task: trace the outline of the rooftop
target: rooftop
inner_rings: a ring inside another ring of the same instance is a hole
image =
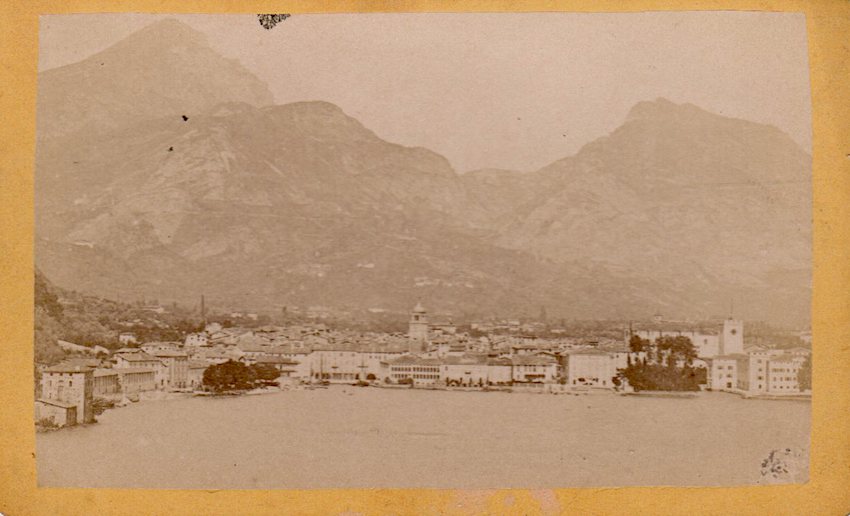
[[[77,405],[54,400],[49,400],[41,398],[35,401],[46,404],[63,408],[73,408]]]
[[[298,362],[288,359],[281,357],[272,356],[270,357],[260,357],[255,361],[259,364],[269,364],[292,365],[298,365]]]
[[[132,367],[134,368],[118,368],[113,370],[117,371],[120,375],[131,374],[146,373],[155,374],[155,370],[148,368]]]
[[[405,355],[398,358],[385,362],[390,365],[421,365],[438,366],[442,364],[441,359],[425,358],[412,355]]]
[[[46,368],[43,372],[54,373],[77,373],[81,374],[91,372],[94,367],[75,365],[56,364],[58,365]]]
[[[155,357],[172,358],[189,357],[186,353],[178,351],[172,350],[160,350],[152,353]]]
[[[141,351],[136,353],[120,353],[115,355],[129,362],[143,362],[156,361],[157,358]]]
[[[554,358],[549,356],[527,355],[518,355],[511,358],[511,362],[515,365],[545,365],[556,364],[557,362]]]

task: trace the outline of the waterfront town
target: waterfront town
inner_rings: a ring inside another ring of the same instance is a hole
[[[204,372],[214,366],[234,362],[250,366],[272,367],[277,372],[279,389],[318,388],[339,384],[387,388],[490,390],[568,394],[608,391],[633,395],[639,386],[631,386],[625,373],[638,364],[657,364],[678,371],[688,371],[696,390],[726,391],[746,397],[769,398],[807,397],[810,393],[810,333],[799,334],[799,347],[745,346],[743,322],[730,317],[713,322],[714,329],[687,330],[658,316],[643,323],[630,323],[622,329],[622,338],[571,336],[556,328],[539,337],[539,325],[510,320],[472,323],[463,332],[448,319],[432,319],[420,302],[410,312],[407,333],[361,332],[332,329],[319,321],[247,327],[208,321],[201,331],[187,333],[181,341],[141,342],[133,331],[121,332],[117,350],[59,342],[67,354],[58,364],[36,366],[36,423],[43,427],[54,428],[94,422],[98,405],[119,406],[138,401],[206,393]],[[691,350],[680,356],[660,351],[662,342],[683,343]]]

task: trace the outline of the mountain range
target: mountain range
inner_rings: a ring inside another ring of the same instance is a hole
[[[242,66],[215,53],[199,33],[177,21],[165,19],[82,61],[39,74],[36,174],[36,261],[41,270],[58,285],[108,297],[142,297],[193,302],[202,294],[219,306],[265,309],[288,305],[405,310],[419,299],[432,308],[455,313],[513,315],[536,314],[543,306],[552,317],[633,318],[655,313],[695,317],[726,313],[731,300],[738,316],[790,325],[808,323],[811,297],[811,158],[791,138],[772,126],[720,116],[690,105],[659,99],[634,105],[618,129],[584,146],[579,152],[531,173],[492,169],[458,173],[446,159],[431,150],[386,142],[334,104],[318,101],[276,105],[266,85]]]

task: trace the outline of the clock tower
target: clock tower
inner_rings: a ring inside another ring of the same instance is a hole
[[[730,318],[724,321],[720,344],[720,352],[722,355],[741,354],[744,352],[743,339],[743,321]]]

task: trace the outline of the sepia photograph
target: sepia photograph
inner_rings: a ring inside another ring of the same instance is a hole
[[[812,110],[806,20],[804,13],[708,11],[616,13],[60,14],[39,16],[34,202],[34,427],[39,488],[266,489],[403,488],[465,489],[804,484],[809,480],[812,379]]]

